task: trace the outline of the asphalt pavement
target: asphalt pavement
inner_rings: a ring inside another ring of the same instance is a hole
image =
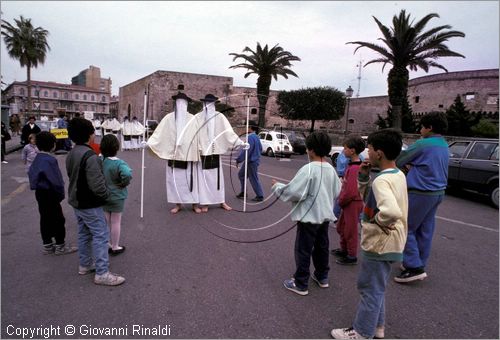
[[[359,299],[356,287],[358,266],[341,266],[330,260],[330,289],[320,289],[311,280],[308,297],[299,296],[283,288],[282,281],[292,275],[295,269],[293,252],[295,231],[289,217],[290,206],[269,196],[271,179],[290,180],[299,168],[307,162],[306,156],[293,155],[291,160],[263,157],[260,169],[266,201],[251,205],[243,212],[242,201],[235,197],[240,190],[235,168],[229,166],[229,157],[223,157],[227,203],[235,209],[229,213],[214,206],[205,214],[197,215],[188,208],[173,216],[168,211],[174,206],[166,202],[165,177],[165,162],[145,152],[144,218],[140,218],[141,188],[141,151],[120,152],[118,156],[132,165],[133,177],[122,220],[122,244],[128,247],[123,254],[110,258],[111,271],[124,275],[127,281],[117,288],[93,285],[93,275],[78,276],[78,255],[42,256],[38,212],[34,194],[28,187],[19,150],[7,155],[8,164],[2,164],[1,227],[1,338],[21,338],[23,331],[39,332],[35,338],[44,338],[45,333],[53,338],[329,338],[330,329],[351,326]],[[390,280],[386,294],[386,338],[496,339],[499,335],[499,249],[498,210],[467,196],[446,196],[438,211],[437,227],[426,280],[409,285],[401,285]],[[62,204],[66,219],[67,241],[76,245],[76,223],[73,211],[65,199]],[[330,230],[330,248],[337,248],[339,239],[333,226]],[[66,155],[56,155],[67,185],[64,163]],[[282,236],[263,242],[256,242],[285,232]],[[392,276],[397,275],[399,264],[394,263]]]

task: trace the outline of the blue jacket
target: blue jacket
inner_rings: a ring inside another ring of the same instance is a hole
[[[412,166],[407,175],[407,183],[408,191],[426,192],[432,194],[444,194],[447,184],[448,174],[449,152],[448,145],[445,140],[441,135],[434,135],[418,140],[404,151],[403,150],[395,162],[400,169],[406,165]]]
[[[248,151],[248,161],[251,162],[257,163],[257,166],[260,162],[260,159],[262,151],[262,145],[261,145],[259,137],[254,133],[250,133],[248,136],[248,142],[250,146],[249,150]],[[245,150],[242,149],[236,160],[237,164],[245,161]]]
[[[65,196],[64,191],[64,181],[60,170],[56,158],[46,153],[40,152],[42,153],[38,153],[30,167],[28,173],[30,184],[30,190],[47,190],[52,191],[59,202],[63,200]]]

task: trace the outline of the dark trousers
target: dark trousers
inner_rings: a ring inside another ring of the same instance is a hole
[[[302,288],[307,288],[310,275],[310,269],[309,271],[311,255],[315,269],[314,275],[320,280],[326,279],[328,277],[329,267],[329,245],[328,228],[329,222],[325,222],[321,224],[316,224],[297,222],[297,231],[295,245],[295,259],[297,268],[294,276],[297,287]]]
[[[6,143],[2,138],[1,145],[1,161],[4,161],[5,160],[6,148]]]
[[[254,162],[248,162],[247,175],[249,179],[251,185],[257,197],[263,197],[263,191],[262,186],[258,177],[258,168],[259,164]],[[245,179],[244,180],[245,174],[245,163],[243,162],[238,174],[241,186],[241,192],[243,192]]]
[[[55,238],[56,244],[65,244],[65,218],[59,201],[54,198],[55,194],[48,190],[36,190],[35,195],[38,205],[40,216],[40,230],[43,244],[53,244],[52,238]]]

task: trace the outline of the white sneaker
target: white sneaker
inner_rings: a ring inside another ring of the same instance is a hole
[[[2,161],[3,164],[8,164],[8,162],[6,161]]]
[[[116,274],[114,274],[109,271],[101,275],[96,274],[94,279],[94,283],[99,285],[116,286],[121,284],[125,282],[125,278]]]
[[[92,272],[95,272],[96,266],[95,268],[95,264],[90,265],[92,266],[87,267],[79,265],[79,272],[78,270],[79,275],[84,275],[88,274]]]
[[[380,326],[376,328],[374,336],[374,339],[384,339],[385,337],[385,330],[384,326]]]
[[[351,327],[349,328],[332,329],[331,334],[332,338],[337,339],[367,339],[358,333]]]

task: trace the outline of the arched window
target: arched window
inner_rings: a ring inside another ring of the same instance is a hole
[[[64,99],[69,99],[69,95],[66,91],[64,94]]]
[[[53,98],[58,98],[58,96],[57,92],[53,92]]]
[[[83,96],[83,100],[87,100],[87,96],[85,93]]]
[[[93,95],[91,95],[91,101],[95,101],[95,96]]]
[[[25,91],[24,88],[20,88],[19,92],[21,96],[24,96],[25,95]]]
[[[77,92],[75,95],[75,99],[78,100],[79,100],[79,95]]]
[[[48,97],[49,95],[48,91],[44,91],[44,97]]]
[[[104,96],[103,95],[101,101],[104,102],[106,102],[106,97]]]
[[[95,105],[91,105],[91,111],[95,112]]]

